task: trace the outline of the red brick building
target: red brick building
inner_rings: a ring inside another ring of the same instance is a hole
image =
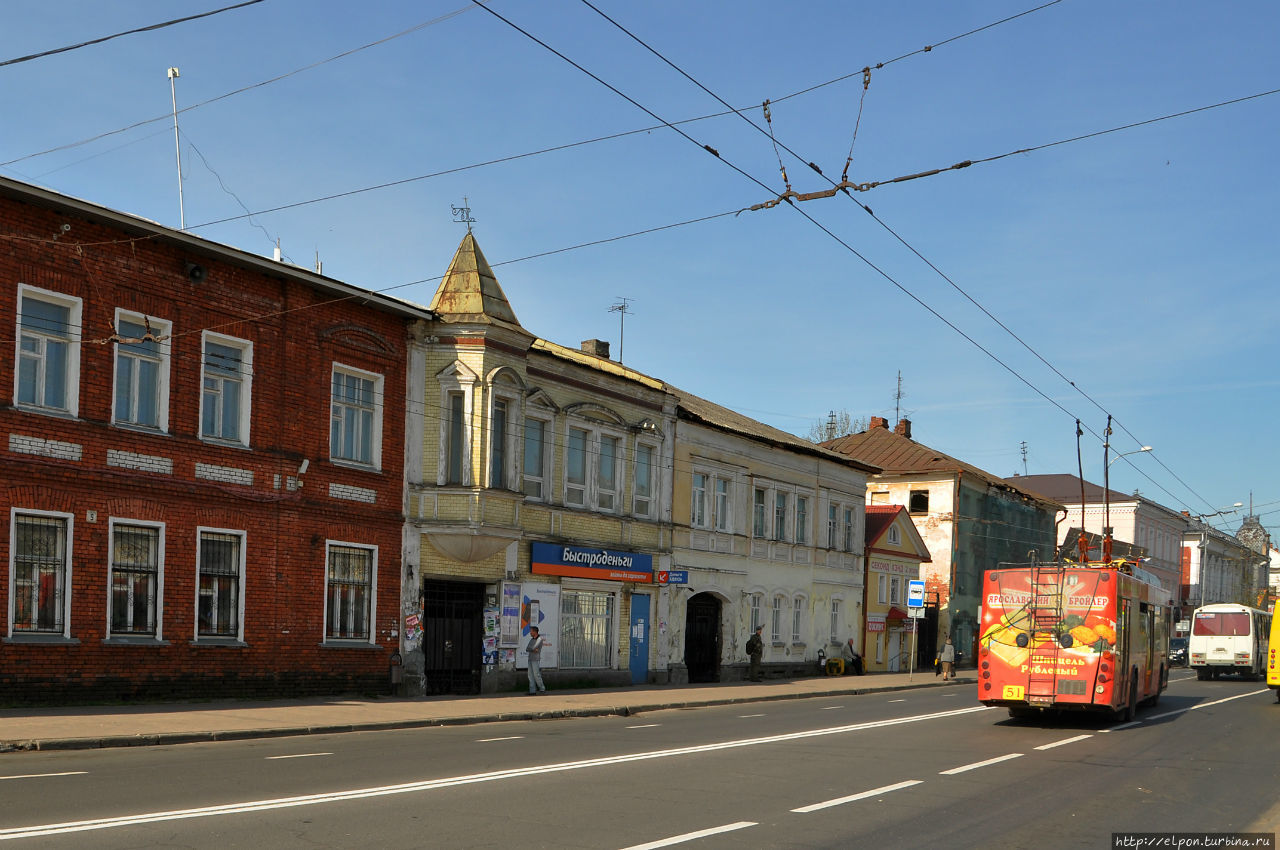
[[[399,646],[408,337],[430,311],[287,265],[9,179],[0,178],[0,320],[10,344],[0,346],[0,494],[0,595],[6,610],[0,645],[0,703],[387,690],[390,658]]]

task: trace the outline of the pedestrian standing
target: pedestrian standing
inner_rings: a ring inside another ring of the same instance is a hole
[[[762,681],[761,664],[763,652],[763,641],[761,635],[763,625],[757,625],[753,635],[747,640],[746,650],[750,660],[750,668],[749,677],[751,681]]]
[[[956,652],[951,637],[947,637],[946,641],[939,654],[939,659],[942,666],[942,679],[945,681],[955,678],[954,666],[956,658]]]
[[[545,638],[541,637],[537,626],[531,626],[529,630],[530,636],[526,649],[528,657],[528,666],[529,694],[546,693],[546,688],[541,675],[540,664],[541,651],[544,647],[552,645]]]

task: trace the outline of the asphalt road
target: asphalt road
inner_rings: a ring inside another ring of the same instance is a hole
[[[0,841],[39,847],[345,848],[416,847],[482,848],[791,847],[1104,848],[1114,832],[1276,831],[1280,706],[1261,683],[1226,680],[1202,682],[1179,670],[1158,706],[1141,709],[1133,725],[1079,716],[1048,722],[1016,722],[976,703],[973,686],[658,712],[640,716],[568,719],[131,749],[12,753],[0,756]]]

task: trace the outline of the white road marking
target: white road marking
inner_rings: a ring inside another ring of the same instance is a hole
[[[920,784],[922,780],[907,780],[893,785],[885,786],[856,794],[806,806],[790,810],[795,813],[807,813],[887,793]]]
[[[891,703],[903,702],[907,701],[904,699],[895,699],[887,701]]]
[[[64,772],[35,774],[0,776],[0,781],[5,780],[27,779],[77,775],[86,775],[88,771],[72,771],[68,772]]]
[[[1099,731],[1106,733],[1114,731],[1122,730],[1142,725],[1144,721],[1142,720],[1136,720],[1114,726]]]
[[[1068,738],[1044,745],[1035,747],[1036,750],[1046,750],[1087,739],[1093,736],[1090,734],[1083,734],[1074,737]]]
[[[843,706],[829,706],[820,708],[820,710],[834,710],[843,708]]]
[[[185,819],[237,814],[428,791],[444,788],[605,766],[814,738],[958,716],[990,710],[986,705],[967,708],[797,732],[659,750],[510,769],[390,785],[211,806],[60,823],[0,829],[0,840],[64,834]]]
[[[625,848],[622,850],[653,850],[709,836],[737,830],[757,825],[757,823],[743,821],[689,833]]]
[[[753,718],[767,716],[764,714],[750,714],[746,715],[740,715],[739,718]]]
[[[1244,693],[1209,702],[1196,704],[1186,708],[1147,717],[1143,720],[1153,720],[1176,715],[1188,711],[1195,710],[1220,704],[1245,697],[1268,693],[1270,692],[1270,688]]]
[[[331,752],[321,752],[319,753],[310,753],[302,754],[282,755],[265,757],[265,760],[278,760],[333,755]]]
[[[1020,757],[1024,754],[1019,753],[1006,754],[1006,755],[946,770],[939,773],[939,775],[953,775]]]
[[[635,729],[652,728],[660,726],[662,724],[653,723],[655,724],[649,724],[635,725],[624,727],[630,729]]]
[[[477,739],[477,742],[493,742],[522,739],[525,736],[507,736],[503,737],[498,737],[482,739]]]

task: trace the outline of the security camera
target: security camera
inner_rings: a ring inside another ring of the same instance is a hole
[[[207,275],[207,271],[205,267],[199,264],[192,262],[187,262],[185,265],[186,274],[190,281],[194,283],[200,283],[204,281]]]
[[[61,226],[61,231],[65,233],[71,231],[71,225],[67,223],[63,223]]]

